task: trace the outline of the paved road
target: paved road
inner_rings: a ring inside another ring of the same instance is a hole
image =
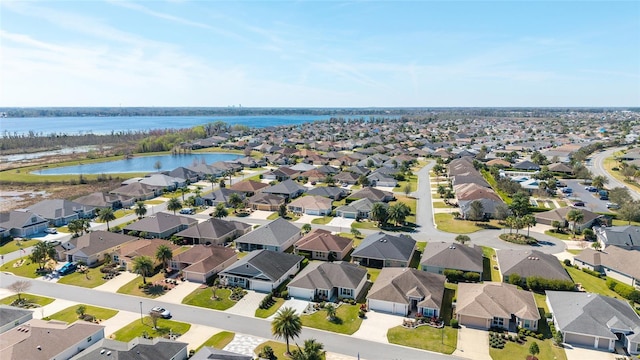
[[[596,193],[590,192],[587,190],[585,190],[585,185],[582,185],[583,180],[572,180],[569,179],[565,180],[561,180],[564,182],[574,191],[570,199],[579,199],[585,203],[585,208],[593,212],[610,212],[606,207],[606,203],[610,201],[600,200]],[[572,203],[573,201],[569,202]]]
[[[208,326],[245,334],[271,339],[270,321],[185,305],[171,304],[144,298],[89,289],[73,286],[37,280],[31,280],[32,285],[30,293],[78,302],[96,306],[112,308],[137,313],[145,313],[155,306],[162,306],[171,310],[174,320],[184,322]],[[302,343],[304,339],[313,338],[324,344],[327,351],[346,355],[355,356],[359,353],[362,358],[374,360],[384,360],[388,359],[417,360],[426,359],[441,360],[462,359],[457,357],[423,351],[411,348],[388,344],[384,344],[325,331],[305,327],[297,343]],[[0,277],[0,285],[5,288],[15,281],[28,279],[2,273]]]
[[[606,188],[624,187],[628,188],[632,198],[636,200],[640,200],[640,193],[636,191],[632,188],[628,186],[623,182],[617,179],[611,175],[605,170],[604,165],[604,160],[607,158],[612,156],[614,152],[621,150],[625,148],[612,148],[592,155],[590,163],[588,166],[591,171],[594,175],[598,175],[605,176],[609,180]]]

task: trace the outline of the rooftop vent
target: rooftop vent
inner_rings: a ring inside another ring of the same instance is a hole
[[[42,350],[41,346],[39,345],[36,347],[38,350]]]
[[[102,349],[100,352],[100,354],[104,354],[105,353],[105,349]]]

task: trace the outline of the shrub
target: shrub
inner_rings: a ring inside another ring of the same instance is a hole
[[[572,260],[566,259],[565,258],[563,262],[565,266],[571,266],[571,261]]]
[[[571,291],[575,290],[575,284],[570,280],[551,279],[547,279],[535,276],[531,276],[526,278],[526,285],[530,290],[537,291],[547,290],[562,291]]]
[[[640,291],[636,290],[632,286],[616,282],[612,280],[615,284],[612,290],[624,298],[628,300],[640,303]]]
[[[280,294],[281,297],[285,299],[287,299],[289,297],[288,292],[288,290],[283,290]]]
[[[582,271],[586,273],[595,277],[601,278],[605,276],[601,273],[596,271],[591,270],[587,268],[582,268]]]
[[[451,269],[445,269],[443,273],[443,274],[446,278],[448,282],[452,283],[456,283],[463,279],[464,273],[463,271]]]
[[[475,272],[465,272],[463,276],[466,282],[476,282],[480,281],[480,274]]]
[[[459,327],[459,323],[457,319],[451,319],[450,324],[451,327],[453,328],[457,328]]]

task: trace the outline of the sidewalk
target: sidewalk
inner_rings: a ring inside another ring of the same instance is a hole
[[[257,356],[254,352],[254,349],[261,344],[267,341],[267,339],[241,334],[236,333],[234,339],[228,344],[222,350],[234,352],[252,357],[253,358]]]
[[[116,292],[121,287],[138,277],[139,275],[125,271],[114,278],[108,281],[104,284],[94,288],[94,290],[98,290],[110,292]]]
[[[165,294],[156,298],[155,300],[160,301],[171,303],[181,304],[183,299],[188,295],[200,287],[202,284],[198,283],[185,281],[181,283]]]

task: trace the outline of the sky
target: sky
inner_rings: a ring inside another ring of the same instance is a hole
[[[0,1],[0,107],[102,106],[321,107],[561,107],[640,106],[640,1],[352,1],[129,1],[111,0],[55,1],[4,1]]]

